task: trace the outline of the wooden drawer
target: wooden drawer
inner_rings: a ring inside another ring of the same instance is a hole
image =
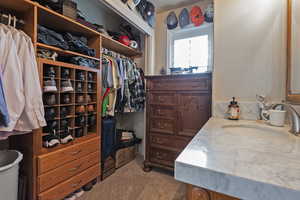
[[[96,166],[90,168],[76,176],[60,184],[59,184],[52,188],[38,195],[39,200],[58,200],[62,199],[68,195],[94,179],[100,175],[100,165],[96,165]]]
[[[174,120],[163,119],[151,118],[149,124],[150,122],[150,131],[163,133],[170,134],[174,135],[175,133],[175,125]]]
[[[98,151],[82,158],[71,162],[42,175],[38,177],[38,189],[39,193],[44,191],[54,186],[59,183],[64,181],[78,174],[88,168],[95,165],[100,163],[100,152]]]
[[[177,105],[177,98],[175,93],[155,93],[151,92],[149,93],[148,94],[148,102],[149,104],[164,105]]]
[[[157,118],[172,119],[176,119],[176,110],[175,112],[174,108],[166,106],[156,106],[152,105],[151,107],[150,105],[150,116],[153,118]]]
[[[187,146],[191,139],[189,138],[182,138],[171,136],[162,135],[150,133],[150,144],[152,147],[156,147],[169,150],[176,151],[180,152]]]
[[[180,153],[178,152],[172,151],[156,148],[150,148],[150,161],[159,164],[166,165],[172,167],[174,167],[174,163],[176,159]]]
[[[201,77],[203,78],[189,79],[170,79],[152,80],[149,86],[149,89],[152,90],[158,90],[177,91],[191,91],[195,90],[200,91],[206,91],[210,90],[211,86],[210,85],[210,78],[208,77]]]
[[[40,175],[63,165],[69,162],[83,157],[84,156],[94,152],[100,150],[100,140],[98,137],[88,141],[78,144],[50,153],[46,155],[38,156],[38,175]]]

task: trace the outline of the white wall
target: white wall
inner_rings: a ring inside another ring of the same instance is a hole
[[[229,0],[223,1],[215,0],[215,47],[213,91],[214,101],[228,101],[232,96],[236,96],[242,101],[255,101],[255,94],[265,94],[275,101],[281,100],[285,98],[286,49],[286,0]]]
[[[163,12],[157,14],[156,22],[155,35],[155,74],[159,74],[159,73],[162,67],[166,68],[167,64],[167,30],[166,19],[168,15],[171,11],[175,12],[178,17],[182,9],[186,7],[186,8],[190,9],[193,5],[182,7],[181,7],[179,8]],[[194,5],[198,5],[199,6],[204,10],[212,1],[213,0],[204,0]]]

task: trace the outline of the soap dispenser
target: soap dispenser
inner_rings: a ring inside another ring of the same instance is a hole
[[[227,113],[228,115],[228,119],[233,120],[239,120],[240,116],[240,108],[238,104],[238,102],[237,102],[235,97],[231,98],[234,99],[230,102],[230,106],[229,104]]]

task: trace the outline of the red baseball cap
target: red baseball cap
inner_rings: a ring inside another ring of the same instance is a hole
[[[201,8],[198,6],[193,6],[190,12],[190,15],[192,23],[196,26],[199,26],[203,24],[205,20],[205,16],[204,18]]]
[[[128,36],[124,35],[123,35],[119,37],[119,42],[127,46],[131,45],[130,44],[130,41]]]

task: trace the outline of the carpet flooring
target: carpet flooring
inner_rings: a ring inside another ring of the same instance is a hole
[[[170,172],[163,171],[155,169],[148,173],[144,172],[142,169],[142,164],[141,159],[136,159],[125,166],[117,170],[114,174],[103,181],[94,186],[94,187],[91,191],[86,193],[81,199],[86,200],[185,200],[185,185],[175,180]]]

